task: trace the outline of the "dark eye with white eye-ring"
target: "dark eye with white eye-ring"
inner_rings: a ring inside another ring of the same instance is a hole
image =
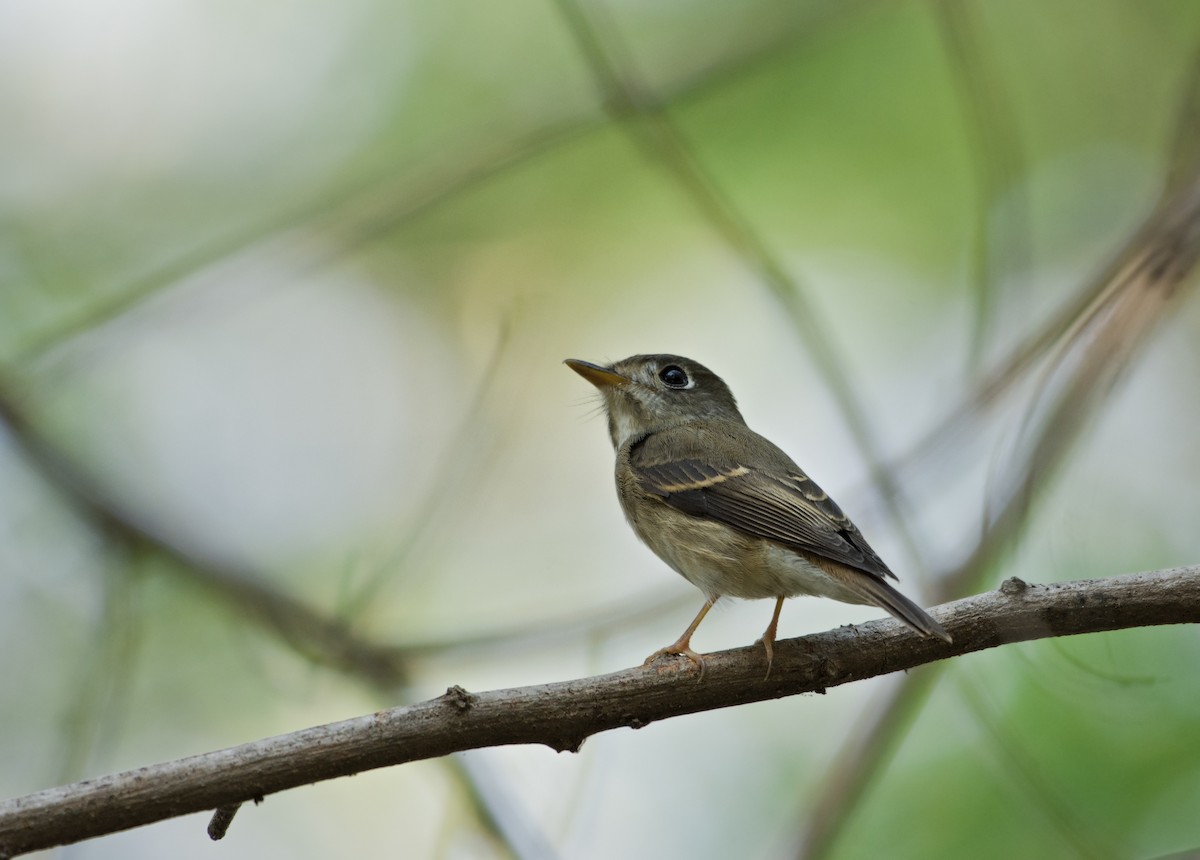
[[[658,374],[659,378],[666,386],[676,389],[684,389],[690,387],[690,381],[688,376],[684,370],[676,365],[668,365],[660,370]]]

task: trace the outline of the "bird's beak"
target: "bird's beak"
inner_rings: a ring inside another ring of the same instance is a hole
[[[626,377],[600,365],[576,359],[566,359],[564,363],[598,388],[616,387],[628,384],[630,380]]]

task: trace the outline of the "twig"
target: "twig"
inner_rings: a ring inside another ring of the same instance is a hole
[[[237,812],[242,807],[240,803],[224,805],[216,809],[207,828],[208,836],[214,841],[219,841],[224,838]]]

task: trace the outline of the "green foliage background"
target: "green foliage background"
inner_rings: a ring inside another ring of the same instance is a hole
[[[0,6],[0,511],[0,789],[11,797],[73,779],[217,748],[442,692],[542,682],[629,667],[678,634],[700,600],[624,528],[610,483],[611,454],[585,385],[558,362],[670,350],[703,360],[731,383],[751,424],[793,454],[852,514],[914,597],[930,596],[979,541],[1021,469],[1050,346],[990,405],[941,433],[942,421],[976,396],[1017,347],[1069,308],[1145,218],[1195,139],[1200,6],[1188,0],[656,2],[235,3],[17,1]],[[928,672],[595,737],[578,757],[536,749],[491,750],[294,791],[240,813],[221,852],[250,858],[392,853],[410,857],[1153,857],[1200,847],[1200,641],[1191,629],[1150,629],[1008,647]],[[1198,305],[1187,294],[1097,405],[1063,469],[1034,476],[1038,503],[975,586],[1013,575],[1043,583],[1200,561]],[[69,849],[78,857],[211,856],[201,819],[183,819]],[[769,618],[767,604],[735,604],[705,621],[695,644],[710,651],[752,642]],[[874,618],[870,609],[794,600],[785,611],[781,637]],[[928,691],[897,712],[895,740],[855,772],[845,763],[906,683]],[[370,644],[400,646],[386,677],[330,644],[323,622]],[[862,793],[834,802],[830,787],[854,772]]]

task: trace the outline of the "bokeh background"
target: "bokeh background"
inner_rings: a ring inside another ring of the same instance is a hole
[[[1042,583],[1200,561],[1200,306],[1186,288],[1140,328],[1086,311],[1200,150],[1200,5],[1192,1],[611,0],[287,3],[13,0],[0,6],[0,796],[196,753],[436,695],[453,683],[475,690],[566,679],[628,667],[679,635],[701,597],[635,541],[614,499],[608,438],[587,385],[559,362],[669,350],[702,360],[730,382],[751,425],[784,447],[840,501],[917,599],[931,604],[1018,577]],[[1017,645],[891,678],[594,737],[577,756],[536,748],[486,750],[290,791],[240,813],[223,844],[210,845],[197,815],[61,850],[77,858],[303,857],[1154,857],[1200,847],[1200,640],[1191,628],[1161,628]],[[748,645],[762,632],[770,604],[725,604],[698,632],[701,651]],[[780,638],[876,618],[872,609],[801,599],[786,605]]]

